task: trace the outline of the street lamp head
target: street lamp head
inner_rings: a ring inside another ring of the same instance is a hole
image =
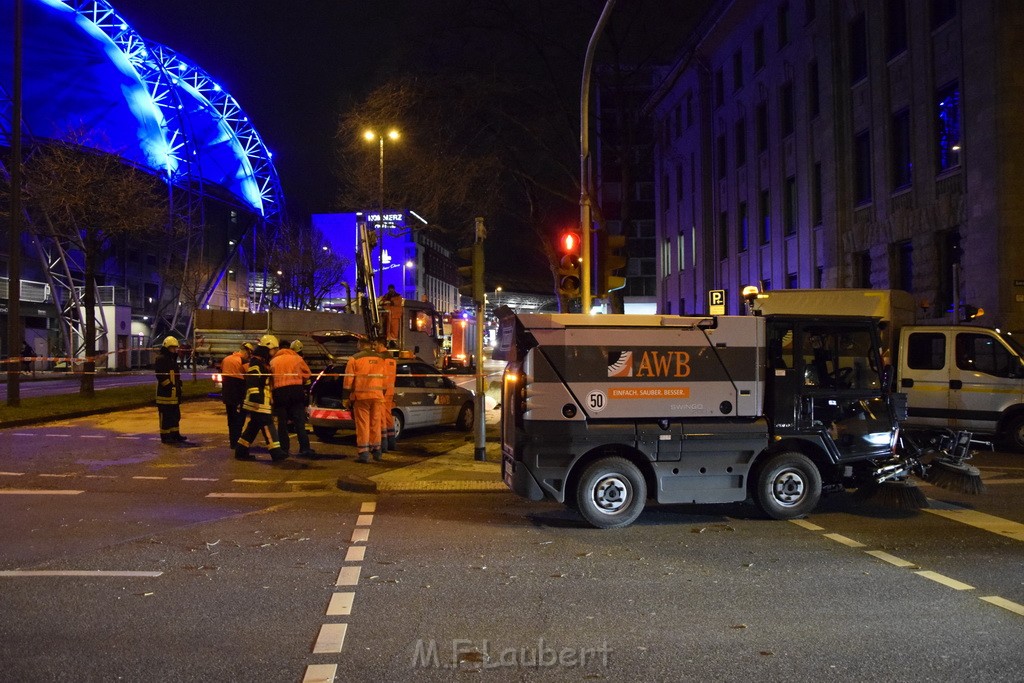
[[[415,264],[413,261],[409,260],[407,262],[406,260],[405,266],[408,268],[412,268],[416,265]]]
[[[399,132],[395,129],[391,129],[388,133],[388,135],[389,139],[393,140],[397,140],[400,136]]]
[[[366,130],[363,135],[364,139],[371,142],[377,140],[377,135],[374,131],[370,130]]]

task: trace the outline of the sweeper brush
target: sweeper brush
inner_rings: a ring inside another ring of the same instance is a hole
[[[968,494],[980,494],[985,493],[986,487],[977,468],[966,464],[942,460],[938,460],[931,463],[924,478],[928,483],[941,488]]]
[[[854,495],[857,500],[868,501],[896,507],[900,509],[911,510],[928,508],[929,504],[925,495],[915,484],[909,481],[888,481],[878,484],[872,484],[858,488]]]

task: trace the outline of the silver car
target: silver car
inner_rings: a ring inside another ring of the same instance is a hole
[[[450,378],[442,375],[436,368],[416,359],[397,359],[395,390],[395,406],[391,412],[397,439],[408,429],[446,425],[452,425],[466,432],[472,429],[474,416],[473,393],[456,385]],[[342,407],[344,370],[347,359],[339,359],[318,375],[311,388],[308,418],[315,435],[322,440],[331,439],[338,429],[355,430],[351,411]]]

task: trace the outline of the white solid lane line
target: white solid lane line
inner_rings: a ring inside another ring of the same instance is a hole
[[[82,490],[32,490],[28,489],[24,490],[20,489],[0,489],[0,494],[11,495],[77,495],[85,492]]]
[[[957,505],[929,499],[930,508],[924,508],[925,512],[968,525],[1004,537],[1024,542],[1024,525],[992,515],[967,509]]]

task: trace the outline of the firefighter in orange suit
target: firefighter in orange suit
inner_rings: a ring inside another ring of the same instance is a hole
[[[377,341],[374,348],[384,361],[384,384],[382,408],[380,414],[381,448],[382,452],[396,449],[396,436],[392,412],[395,407],[395,387],[397,367],[396,359],[387,349],[383,342]]]
[[[244,342],[238,350],[224,358],[221,364],[222,386],[221,396],[226,410],[230,447],[233,451],[237,445],[237,441],[245,421],[245,414],[242,407],[246,391],[245,376],[254,346],[251,342]]]
[[[356,439],[358,455],[357,462],[368,463],[371,455],[379,462],[382,458],[381,448],[380,413],[382,409],[384,389],[384,361],[372,348],[372,341],[362,338],[359,343],[360,350],[349,360],[345,371],[344,386],[347,396],[343,405],[351,408],[356,428]]]
[[[287,458],[287,453],[281,448],[273,421],[272,406],[271,377],[269,365],[270,351],[268,347],[261,344],[254,349],[246,375],[246,393],[243,407],[246,412],[246,421],[235,449],[235,457],[240,460],[253,460],[249,448],[258,433],[263,430],[269,435],[268,448],[273,461],[277,462]]]
[[[393,348],[397,348],[402,317],[402,313],[404,301],[402,297],[396,290],[394,285],[388,285],[387,291],[381,298],[381,302],[385,307],[387,311],[387,317],[386,338],[389,346]]]
[[[280,347],[269,362],[273,381],[273,400],[278,432],[282,447],[285,452],[290,452],[288,431],[290,422],[294,424],[299,447],[299,455],[303,457],[313,457],[317,454],[311,449],[306,429],[306,410],[308,390],[311,380],[311,370],[301,356],[291,347]]]

